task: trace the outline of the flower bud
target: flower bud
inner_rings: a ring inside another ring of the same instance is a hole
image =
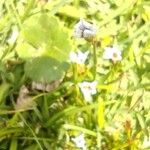
[[[97,29],[96,28],[94,25],[87,22],[82,19],[80,19],[80,21],[75,25],[74,30],[74,37],[79,38],[83,38],[87,40],[92,39],[96,36]]]

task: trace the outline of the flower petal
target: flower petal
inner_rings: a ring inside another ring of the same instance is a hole
[[[121,52],[118,48],[117,46],[112,46],[114,47],[107,47],[103,50],[105,50],[103,55],[103,59],[111,59],[113,61],[121,61],[122,59]]]

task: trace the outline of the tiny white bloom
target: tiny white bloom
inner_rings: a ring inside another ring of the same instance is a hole
[[[96,27],[94,25],[87,22],[82,19],[80,19],[80,21],[75,25],[74,30],[74,37],[81,38],[85,38],[86,39],[91,38],[95,36],[97,31]]]
[[[115,133],[117,129],[113,127],[110,126],[106,126],[108,127],[105,127],[105,130],[108,134],[112,135],[111,134]]]
[[[76,147],[81,148],[83,149],[81,150],[86,150],[86,143],[84,138],[84,134],[80,134],[80,135],[74,138],[72,138],[72,140],[76,145]]]
[[[150,148],[150,138],[144,138],[144,140],[142,146],[143,149],[148,148]]]
[[[81,91],[83,94],[84,98],[87,102],[91,102],[92,100],[92,95],[96,94],[97,90],[96,91],[97,82],[95,81],[91,82],[87,82],[85,81],[81,83],[79,83],[79,88],[80,86]]]
[[[11,36],[9,37],[8,42],[10,44],[14,44],[14,43],[16,40],[19,34],[19,33],[18,29],[15,25],[12,30]]]
[[[115,46],[111,47],[106,47],[104,52],[103,57],[105,59],[111,59],[111,60],[116,62],[117,61],[121,61],[122,60],[121,51]]]
[[[79,64],[84,64],[86,60],[89,53],[88,51],[84,53],[80,51],[76,52],[71,52],[70,54],[70,58],[71,62]]]

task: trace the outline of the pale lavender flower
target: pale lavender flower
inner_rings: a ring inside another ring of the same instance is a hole
[[[97,30],[95,26],[94,25],[87,22],[82,19],[80,19],[80,21],[75,25],[74,30],[74,37],[79,38],[91,39],[92,38],[96,35]]]
[[[80,134],[80,135],[74,138],[72,138],[72,141],[75,143],[76,147],[83,149],[81,150],[86,150],[86,144],[84,136],[84,134]]]
[[[103,57],[105,59],[110,59],[115,62],[117,61],[121,61],[122,59],[121,51],[119,50],[117,46],[112,46],[114,47],[106,47],[104,52]]]

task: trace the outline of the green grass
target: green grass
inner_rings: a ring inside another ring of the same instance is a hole
[[[149,31],[150,27],[150,2],[147,0],[82,0],[36,0],[1,0],[0,3],[0,149],[19,150],[46,150],[75,150],[80,149],[72,139],[79,136],[83,133],[87,150],[146,150],[150,149],[150,84],[150,35]],[[97,33],[94,39],[87,40],[73,37],[74,27],[81,17],[97,26]],[[122,60],[117,62],[103,59],[104,49],[117,44],[122,54]],[[96,94],[93,94],[91,102],[87,102],[83,91],[79,86],[80,83],[85,81],[90,82],[97,81]],[[69,59],[70,51],[80,51],[84,52],[89,51],[88,57],[84,64],[71,63]],[[149,143],[146,146],[146,139]]]

